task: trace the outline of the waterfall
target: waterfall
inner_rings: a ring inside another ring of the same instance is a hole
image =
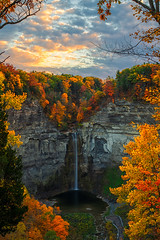
[[[74,167],[75,165],[74,172],[74,190],[78,190],[78,151],[77,136],[77,132],[76,132],[72,134],[73,142],[74,156],[74,164],[75,162]]]

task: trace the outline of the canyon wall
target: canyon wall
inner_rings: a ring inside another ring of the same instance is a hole
[[[37,100],[29,99],[23,104],[22,109],[18,111],[14,110],[10,110],[8,120],[10,123],[10,129],[14,129],[16,134],[20,134],[23,145],[18,149],[18,153],[22,155],[23,165],[23,182],[31,193],[40,197],[47,197],[73,188],[74,184],[74,156],[72,134],[75,130],[71,129],[65,132],[58,130],[55,126],[45,115]],[[140,123],[154,123],[154,121],[151,117],[154,111],[153,106],[147,104],[133,103],[117,100],[115,103],[110,103],[105,106],[80,127],[77,129],[78,135],[79,183],[79,188],[96,193],[101,193],[101,189],[100,184],[102,180],[104,170],[109,166],[119,165],[124,155],[123,150],[124,150],[123,145],[127,143],[139,134],[136,129],[131,126],[131,122]]]

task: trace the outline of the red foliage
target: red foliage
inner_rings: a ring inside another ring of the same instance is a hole
[[[108,79],[103,87],[103,90],[106,95],[112,98],[113,98],[114,94],[114,85],[112,81],[109,80]]]

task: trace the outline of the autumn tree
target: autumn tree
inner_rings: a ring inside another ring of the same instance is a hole
[[[158,62],[160,58],[160,54],[158,46],[159,46],[159,42],[160,38],[159,39],[160,31],[160,6],[159,0],[148,0],[144,1],[138,0],[132,0],[130,5],[134,13],[133,14],[135,17],[143,23],[147,23],[147,25],[148,29],[144,28],[146,30],[139,30],[134,33],[134,38],[138,40],[137,41],[134,45],[130,43],[124,44],[121,46],[113,49],[109,49],[106,45],[106,48],[101,48],[104,50],[108,52],[112,52],[117,54],[126,55],[137,55],[144,58]],[[122,3],[125,1],[109,0],[99,0],[98,5],[98,14],[100,15],[100,19],[106,21],[104,20],[108,20],[109,14],[110,16],[112,12],[111,10],[113,5]],[[139,49],[137,48],[143,44],[148,44],[143,48],[143,52],[141,46]]]
[[[20,135],[16,136],[14,131],[9,131],[8,128],[9,124],[7,121],[7,116],[5,112],[11,108],[15,108],[17,110],[21,108],[22,104],[26,98],[26,94],[24,93],[21,95],[15,95],[16,89],[21,89],[23,84],[21,82],[18,73],[10,66],[7,67],[0,63],[0,70],[4,70],[0,72],[0,213],[1,217],[0,222],[0,234],[4,235],[9,232],[15,230],[17,223],[23,219],[23,215],[26,211],[26,207],[22,205],[23,200],[24,196],[24,191],[22,181],[22,162],[21,157],[17,157],[15,151],[10,147],[15,145],[19,146],[23,143],[20,140]]]
[[[20,110],[22,106],[22,103],[26,100],[27,96],[27,94],[23,92],[22,87],[23,87],[23,83],[21,82],[20,77],[17,72],[13,69],[11,65],[8,65],[0,64],[0,96],[1,96],[0,100],[3,106],[4,105],[5,106],[5,110],[9,110],[9,109],[13,108],[17,110]],[[18,135],[16,136],[14,130],[8,130],[8,137],[7,144],[9,144],[13,146],[16,145],[19,147],[22,143],[20,140],[20,136]],[[21,90],[19,95],[15,94],[17,93],[17,88],[18,90],[20,89]],[[8,129],[9,124],[6,120],[6,128]]]
[[[124,98],[132,100],[141,100],[150,101],[148,100],[154,97],[155,95],[157,99],[159,95],[158,93],[159,91],[159,80],[156,80],[158,76],[157,72],[158,73],[160,68],[159,64],[145,64],[141,65],[136,65],[129,69],[129,68],[125,69],[120,72],[118,71],[116,75],[116,89],[117,93],[120,98]],[[155,105],[155,100],[154,103]]]
[[[151,239],[158,240],[160,235],[160,156],[160,139],[159,134],[155,126],[146,124],[138,126],[140,136],[136,137],[134,141],[130,141],[125,147],[125,151],[129,156],[123,158],[122,165],[119,169],[126,174],[122,178],[126,182],[117,188],[109,189],[112,193],[118,196],[118,202],[130,204],[131,209],[128,214],[129,222],[129,228],[125,230],[126,233],[129,237],[129,239],[133,240],[137,239],[142,240],[142,239],[151,240]]]
[[[26,212],[26,207],[22,205],[23,200],[24,196],[24,191],[22,181],[22,163],[21,158],[16,156],[16,151],[12,150],[10,146],[7,146],[7,137],[8,133],[6,129],[6,125],[5,123],[7,118],[6,114],[4,110],[4,106],[0,102],[0,217],[1,215],[0,222],[0,234],[3,235],[14,230],[19,221],[21,221],[24,213]]]
[[[152,104],[156,105],[155,110],[155,114],[153,116],[158,122],[158,128],[160,128],[160,65],[156,66],[155,65],[152,69],[152,73],[151,78],[152,84],[148,86],[149,87],[145,89],[144,99]],[[148,78],[146,78],[145,81],[148,82]]]
[[[114,81],[112,80],[106,80],[104,85],[103,88],[104,93],[105,93],[108,98],[112,99],[112,101],[114,101],[115,87]]]
[[[11,239],[17,240],[22,239],[27,240],[25,239],[32,240],[54,239],[57,239],[66,240],[68,233],[69,224],[68,222],[63,220],[63,218],[59,215],[60,211],[59,207],[48,207],[29,195],[25,190],[26,195],[22,204],[28,207],[28,211],[26,212],[22,221],[18,224],[15,232],[6,235],[5,238],[1,237],[0,236],[0,240],[13,240]]]

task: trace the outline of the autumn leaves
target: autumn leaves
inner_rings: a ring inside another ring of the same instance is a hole
[[[128,226],[125,230],[125,232],[131,240],[138,239],[153,239],[157,240],[160,239],[160,139],[159,132],[160,126],[159,122],[160,116],[160,73],[159,66],[152,66],[152,75],[143,77],[141,79],[144,84],[140,86],[141,91],[140,92],[143,99],[157,105],[156,112],[153,116],[157,121],[157,125],[152,125],[146,124],[137,126],[140,136],[136,137],[133,141],[129,142],[125,147],[125,151],[128,155],[128,157],[124,157],[122,162],[122,166],[120,166],[120,170],[126,174],[122,177],[126,182],[119,187],[114,189],[109,189],[112,193],[118,196],[118,202],[125,203],[130,206],[130,210],[128,214],[128,220],[129,218]]]
[[[30,197],[26,190],[25,189],[25,194],[27,194],[24,199],[23,202],[23,206],[27,206],[28,210],[24,215],[24,217],[22,221],[18,223],[16,230],[16,231],[6,235],[5,237],[0,236],[0,240],[12,240],[10,239],[19,240],[27,240],[25,239],[32,240],[56,239],[58,239],[65,240],[68,235],[68,233],[69,223],[63,220],[61,216],[56,214],[60,212],[59,208],[48,207],[44,204],[41,203],[33,197]],[[47,238],[48,235],[53,238]]]
[[[131,209],[128,214],[129,221],[128,223],[129,227],[125,231],[131,240],[136,239],[159,239],[160,233],[160,167],[160,138],[156,127],[152,125],[145,124],[138,126],[138,128],[140,135],[130,142],[125,146],[125,151],[130,157],[124,157],[122,162],[122,166],[120,166],[120,170],[126,174],[122,178],[126,181],[122,186],[115,189],[110,189],[112,193],[118,196],[118,202],[122,202],[130,205]]]

